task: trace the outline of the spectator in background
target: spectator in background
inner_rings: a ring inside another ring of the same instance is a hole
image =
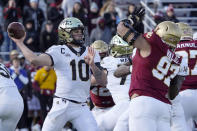
[[[45,52],[48,48],[57,43],[58,38],[57,31],[56,33],[53,29],[53,24],[52,22],[48,20],[45,25],[44,29],[41,33],[40,38],[40,43],[39,47],[41,52]]]
[[[34,30],[34,20],[30,19],[27,19],[25,23],[26,35],[26,39],[25,37],[24,43],[29,49],[35,52],[39,52],[40,51],[39,48],[39,37],[38,33]]]
[[[131,15],[135,12],[137,7],[136,6],[136,5],[132,3],[132,5],[131,3],[128,7],[127,14],[127,18],[130,14]]]
[[[22,12],[24,8],[24,7],[28,5],[29,4],[29,0],[15,0],[16,2],[17,8],[18,6],[21,10]]]
[[[4,61],[2,57],[0,55],[0,63],[4,63]]]
[[[53,4],[52,2],[47,12],[47,16],[48,20],[50,20],[53,24],[54,25],[53,29],[56,31],[57,31],[59,23],[64,19],[64,13],[62,8],[61,7],[62,0],[54,0]]]
[[[26,112],[24,113],[28,114],[26,118],[25,116],[27,127],[29,130],[30,131],[31,131],[32,120],[33,120],[30,114],[29,113],[29,106],[28,102],[32,97],[31,78],[30,67],[31,66],[27,64],[24,56],[22,55],[24,54],[19,54],[17,58],[19,59],[20,64],[20,68],[26,70],[28,79],[28,82],[25,86],[22,91],[23,97],[25,100],[25,110]]]
[[[155,12],[154,20],[156,23],[157,24],[161,23],[161,22],[165,21],[165,18],[163,12],[159,11],[156,13]]]
[[[1,27],[0,25],[0,50],[1,52],[1,47],[4,41],[4,37],[2,28]]]
[[[10,68],[9,67],[10,73],[15,82],[17,86],[19,91],[22,91],[26,84],[28,83],[27,72],[25,69],[21,68],[20,63],[20,59],[18,57],[14,57],[11,62],[12,62],[12,64]]]
[[[12,66],[9,69],[11,75],[14,81],[17,86],[20,93],[23,99],[24,103],[24,110],[21,118],[19,122],[17,127],[20,129],[25,130],[27,130],[28,127],[27,122],[27,115],[28,111],[27,106],[27,99],[25,98],[25,94],[23,92],[24,88],[28,83],[29,81],[28,80],[27,71],[25,69],[21,68],[20,63],[20,61],[18,57],[14,57],[16,58],[13,58],[11,62],[12,62]]]
[[[29,88],[32,88],[29,90],[32,90],[32,96],[28,98],[27,102],[28,104],[28,120],[29,120],[28,124],[31,124],[32,128],[33,129],[29,130],[29,131],[33,130],[32,131],[36,130],[34,131],[40,131],[41,123],[42,125],[41,118],[41,108],[39,98],[38,100],[39,93],[37,93],[36,89],[35,91],[33,87],[34,77],[38,69],[39,68],[32,64],[31,64],[28,69],[29,70],[28,74],[29,72],[29,82],[30,80],[29,84],[30,84]]]
[[[18,57],[19,53],[17,50],[12,50],[9,55],[9,59],[8,63],[7,63],[4,65],[8,68],[10,68],[12,64],[11,62],[14,58]]]
[[[93,28],[94,29],[95,28],[97,24],[97,20],[99,16],[99,10],[98,5],[94,2],[92,2],[91,5],[90,9],[90,13],[88,15],[88,20],[90,21],[88,25],[88,29],[89,33],[90,34]]]
[[[103,2],[106,0],[81,0],[82,5],[84,8],[85,11],[89,16],[91,12],[92,3],[95,3],[97,5],[98,9],[99,10],[100,10],[103,4]]]
[[[40,90],[39,100],[40,100],[42,116],[42,120],[43,122],[45,118],[47,114],[47,113],[50,109],[52,106],[53,95],[55,91],[57,76],[56,78],[56,74],[53,68],[49,66],[45,66],[40,69],[38,70],[37,71],[34,78],[34,86],[38,86],[33,88],[36,88]]]
[[[72,15],[73,7],[76,2],[81,2],[81,0],[63,0],[61,8],[63,9],[64,14],[64,18],[69,17]]]
[[[0,0],[0,6],[5,7],[8,1],[6,0]]]
[[[112,36],[116,34],[116,27],[118,22],[119,24],[120,19],[117,12],[116,13],[115,7],[115,3],[111,1],[110,0],[109,4],[108,4],[106,9],[103,15],[103,16],[105,20],[105,25],[111,29],[112,35]]]
[[[109,27],[105,25],[105,19],[101,17],[98,21],[97,26],[97,27],[92,30],[90,37],[90,42],[92,43],[96,40],[102,40],[107,43],[110,43],[110,41],[112,37],[112,33],[110,28]]]
[[[5,41],[3,45],[2,51],[6,52],[10,52],[10,50],[15,49],[16,49],[16,45],[13,41],[12,42],[8,36],[7,29],[8,25],[12,22],[16,22],[19,21],[20,18],[22,18],[21,14],[21,10],[18,8],[16,6],[15,0],[9,0],[7,5],[4,9],[3,11],[4,21],[5,19],[4,24],[4,35]],[[6,60],[10,59],[8,57],[4,57],[5,61]]]
[[[10,53],[10,60],[11,62],[14,58],[18,57],[19,53],[17,50],[12,50]]]
[[[176,23],[180,21],[176,18],[174,11],[174,8],[172,4],[170,4],[167,9],[165,19],[167,21],[172,21]]]
[[[44,12],[43,14],[42,8],[41,10],[38,6],[38,0],[29,0],[29,5],[31,6],[29,6],[25,8],[24,7],[23,18],[23,19],[24,24],[27,20],[32,19],[34,22],[34,27],[33,29],[38,33],[40,33],[42,25],[45,19]]]
[[[28,71],[30,67],[29,63],[28,65],[27,62],[23,54],[19,54],[18,57],[20,61],[20,64],[21,68],[26,69]]]
[[[137,13],[137,11],[143,8],[142,6],[137,7],[137,6],[134,5],[136,4],[131,4],[128,9],[127,17],[129,17]],[[138,30],[139,33],[144,33],[144,25],[142,21],[143,21],[144,16],[141,16],[138,23],[135,28],[137,30]]]
[[[84,8],[83,8],[81,3],[80,2],[76,2],[73,7],[72,16],[73,17],[75,17],[82,21],[82,22],[86,27],[88,24],[87,15],[84,10]]]

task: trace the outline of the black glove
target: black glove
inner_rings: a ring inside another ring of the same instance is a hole
[[[145,9],[142,7],[140,7],[140,8],[136,10],[133,14],[128,16],[128,20],[133,21],[130,23],[134,23],[132,24],[134,28],[141,22],[145,14]]]
[[[135,15],[141,20],[142,20],[145,14],[145,9],[142,7],[141,7],[135,11],[134,14]]]

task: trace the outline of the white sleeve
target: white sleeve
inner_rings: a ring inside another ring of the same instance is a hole
[[[98,63],[99,62],[100,64],[100,56],[98,52],[96,50],[95,52],[94,63]]]
[[[53,66],[58,65],[58,62],[60,58],[58,54],[59,54],[58,51],[57,47],[53,46],[51,47],[44,53],[48,54],[51,58],[53,62]]]
[[[25,77],[21,74],[20,73],[19,78],[23,83],[24,85],[28,84],[29,81],[27,77]]]
[[[137,49],[138,48],[134,48],[132,54],[132,58],[135,56]]]

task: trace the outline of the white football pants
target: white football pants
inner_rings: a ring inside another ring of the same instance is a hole
[[[152,97],[144,96],[139,96],[137,97],[132,99],[130,103],[129,112],[129,131],[170,131],[170,117],[171,105],[158,100]]]
[[[20,119],[23,112],[24,107],[23,100],[17,88],[18,87],[0,87],[0,131],[14,131],[18,122]]]
[[[197,89],[188,89],[180,92],[181,99],[181,103],[183,107],[184,112],[186,121],[188,124],[187,123],[189,131],[193,130],[192,129],[191,124],[189,123],[191,119],[195,120],[197,123]]]
[[[187,129],[187,125],[186,122],[183,108],[180,101],[180,95],[176,96],[174,100],[171,100],[172,105],[171,106],[172,111],[171,112],[171,131],[190,131]]]
[[[113,106],[110,110],[105,113],[101,115],[97,118],[97,123],[100,130],[101,131],[112,131],[114,128],[118,120],[121,116],[129,107],[129,102],[131,101],[126,100],[124,101],[122,101]]]
[[[73,103],[67,100],[66,101],[62,101],[62,98],[54,98],[53,101],[53,105],[49,113],[48,113],[43,125],[42,131],[61,131],[64,126],[67,122],[68,121],[70,121],[77,130],[78,131],[98,131],[98,129],[96,121],[93,116],[89,108],[86,103],[82,104],[79,104]]]
[[[113,131],[129,131],[129,107],[120,117],[117,122]]]

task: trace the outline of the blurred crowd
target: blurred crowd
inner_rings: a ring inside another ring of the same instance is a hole
[[[112,37],[116,32],[116,26],[119,21],[124,18],[135,10],[136,5],[131,2],[133,1],[126,0],[122,3],[123,7],[118,7],[115,1],[109,0],[56,0],[0,0],[0,8],[2,11],[0,16],[2,16],[1,22],[0,35],[0,40],[1,52],[9,52],[14,49],[17,49],[16,45],[10,40],[6,31],[9,23],[18,21],[24,24],[27,34],[27,36],[24,42],[32,51],[37,52],[43,52],[47,49],[52,45],[57,43],[57,29],[60,22],[62,20],[66,17],[74,17],[78,18],[82,21],[86,28],[85,32],[87,37],[86,41],[86,45],[95,41],[99,39],[109,43]],[[2,58],[7,61],[10,60],[8,56]]]

